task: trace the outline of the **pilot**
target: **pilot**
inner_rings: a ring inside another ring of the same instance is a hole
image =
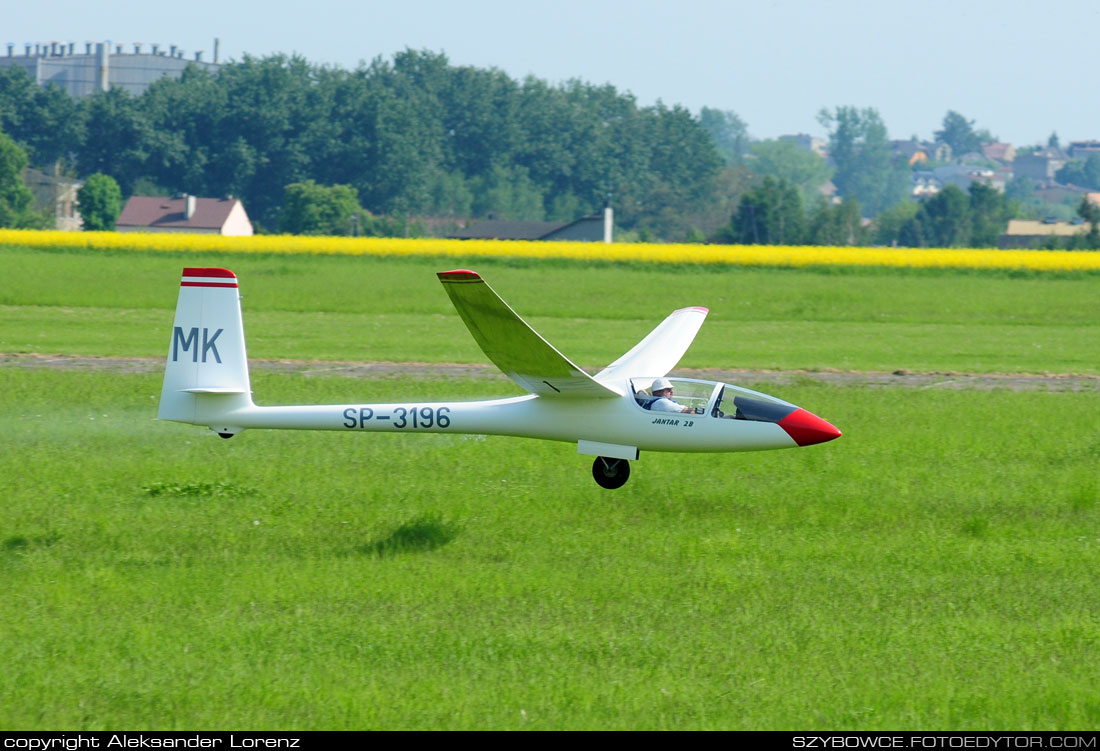
[[[648,409],[652,411],[660,411],[684,413],[691,412],[691,408],[682,406],[671,398],[673,394],[673,387],[670,381],[666,378],[658,378],[653,381],[650,391],[655,398],[649,405]]]

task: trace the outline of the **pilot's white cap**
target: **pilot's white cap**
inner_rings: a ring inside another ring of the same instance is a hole
[[[651,386],[651,393],[660,390],[672,388],[672,385],[669,379],[661,377],[654,380]]]

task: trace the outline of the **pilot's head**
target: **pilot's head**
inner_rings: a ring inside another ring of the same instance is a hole
[[[673,391],[673,387],[670,381],[666,378],[661,377],[654,380],[649,391],[655,396],[670,396]]]

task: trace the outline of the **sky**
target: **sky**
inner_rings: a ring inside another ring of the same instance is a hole
[[[1052,131],[1063,141],[1100,138],[1100,100],[1095,90],[1100,1],[1066,0],[1048,6],[1028,0],[923,0],[919,3],[865,0],[725,0],[389,0],[296,0],[185,0],[168,3],[122,1],[53,0],[47,3],[13,2],[4,11],[0,27],[0,55],[11,42],[20,55],[26,42],[76,42],[112,40],[132,51],[132,42],[178,44],[190,59],[197,49],[210,61],[218,37],[222,61],[279,53],[298,54],[310,61],[347,68],[409,48],[446,53],[452,64],[499,68],[518,80],[530,75],[555,83],[575,78],[633,93],[640,105],[681,105],[696,113],[704,106],[736,112],[755,139],[798,133],[824,136],[827,130],[816,121],[819,110],[845,105],[876,108],[892,137],[931,139],[948,111],[953,109],[1002,140],[1018,145],[1045,144]]]

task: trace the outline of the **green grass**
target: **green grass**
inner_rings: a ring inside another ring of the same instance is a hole
[[[741,454],[643,454],[624,489],[604,492],[590,478],[590,461],[569,444],[492,437],[249,431],[226,442],[205,429],[154,421],[160,376],[0,367],[0,729],[646,728],[813,729],[1100,729],[1100,430],[1100,393],[915,390],[798,385],[761,387],[833,421],[846,434],[838,441],[803,449]],[[683,363],[687,367],[833,368],[1098,373],[1098,276],[880,271],[698,269],[481,261],[475,267],[549,339],[579,362],[597,367],[620,355],[676,306],[707,304],[713,312]],[[259,358],[485,362],[433,275],[462,261],[42,252],[0,247],[0,351],[163,357],[183,265],[225,265],[240,274],[250,355]],[[517,393],[507,381],[377,378],[370,381],[255,371],[252,381],[261,404],[479,398]]]
[[[227,442],[200,428],[155,422],[158,376],[0,369],[0,665],[0,729],[407,728],[1097,729],[1100,725],[1100,510],[1098,392],[1046,393],[915,391],[806,385],[770,390],[829,419],[846,432],[840,441],[799,450],[723,455],[644,454],[623,490],[603,492],[589,477],[590,460],[567,444],[500,438],[249,431]],[[485,396],[500,391],[499,382],[405,379],[362,381],[255,373],[255,389],[266,403]]]
[[[838,274],[823,270],[627,267],[478,260],[474,266],[541,333],[576,362],[599,369],[631,347],[671,310],[688,305],[708,305],[711,315],[681,365],[691,367],[1009,372],[1100,373],[1100,277],[891,271]],[[485,362],[435,278],[434,271],[475,263],[461,260],[281,256],[52,252],[0,247],[5,273],[0,280],[0,351],[163,357],[183,265],[222,265],[240,276],[250,357],[260,358]]]

